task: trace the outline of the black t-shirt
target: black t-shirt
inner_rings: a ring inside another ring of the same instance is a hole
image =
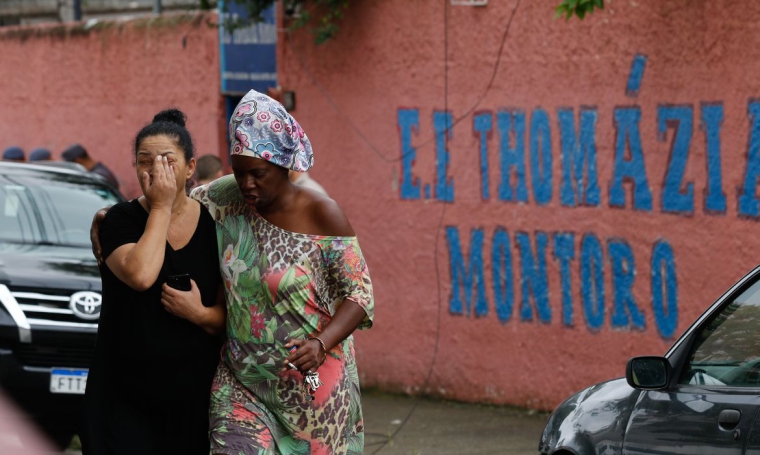
[[[111,450],[125,441],[133,441],[129,446],[140,453],[157,453],[169,449],[173,453],[208,453],[208,406],[211,383],[218,361],[223,337],[208,335],[201,327],[167,312],[161,303],[162,286],[168,276],[187,273],[197,283],[204,306],[214,306],[221,281],[214,219],[203,206],[194,234],[187,245],[176,251],[166,242],[164,262],[156,282],[146,291],[136,291],[117,278],[106,265],[101,266],[103,301],[95,352],[88,379],[85,404],[85,424],[83,442],[87,453],[118,453]],[[144,232],[149,214],[136,199],[112,206],[100,227],[100,240],[104,259],[121,246],[138,242]]]
[[[102,332],[108,331],[116,335],[112,353],[127,360],[142,362],[153,360],[161,362],[171,359],[193,359],[212,351],[218,360],[219,338],[211,336],[193,323],[170,314],[160,302],[163,284],[168,276],[188,273],[198,286],[204,306],[214,306],[221,279],[218,264],[218,254],[214,222],[207,210],[201,206],[198,225],[192,237],[186,246],[175,252],[167,241],[164,263],[155,283],[146,291],[136,291],[117,278],[107,266],[102,268],[103,302],[100,326]],[[136,199],[113,207],[102,222],[100,237],[103,257],[108,258],[113,251],[126,244],[137,243],[144,232],[149,214]]]

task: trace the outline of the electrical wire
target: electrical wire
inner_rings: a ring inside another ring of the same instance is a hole
[[[497,55],[493,70],[489,81],[480,98],[463,114],[455,119],[450,126],[447,127],[446,132],[447,133],[476,110],[481,104],[492,88],[496,78],[500,66],[504,48],[507,41],[513,20],[521,2],[521,0],[517,0],[516,4],[511,13],[505,28]],[[433,137],[415,146],[415,151],[427,146],[435,140],[435,135]],[[398,160],[404,159],[404,155],[402,155]],[[445,107],[445,111],[449,110]]]
[[[447,208],[449,203],[444,201],[442,204],[441,214],[439,218],[435,236],[434,253],[434,267],[436,276],[437,294],[437,316],[434,347],[430,365],[424,382],[421,390],[424,392],[428,385],[432,376],[438,355],[438,350],[440,338],[442,291],[440,275],[440,270],[438,250],[440,241],[440,236]],[[444,18],[444,96],[444,112],[448,112],[448,24],[449,0],[443,0]],[[416,410],[420,402],[420,399],[414,401],[413,405],[398,427],[382,445],[373,451],[372,455],[377,454],[387,446],[405,426]],[[446,129],[443,133],[443,139],[444,149],[446,149],[449,134],[448,125]]]
[[[287,40],[289,45],[302,71],[306,74],[313,84],[328,102],[332,108],[351,128],[361,139],[367,146],[374,153],[382,160],[387,163],[392,163],[398,161],[398,159],[392,159],[387,157],[370,141],[359,127],[352,120],[338,105],[324,87],[318,81],[314,75],[310,72],[301,55],[296,49],[292,41],[292,37],[288,33]]]
[[[340,107],[309,70],[300,53],[295,47],[289,33],[287,37],[288,44],[296,58],[302,71],[306,74],[313,84],[328,102],[334,111],[343,118],[350,127],[361,139],[373,153],[386,163],[393,163],[401,161],[407,156],[427,146],[435,141],[437,134],[412,148],[409,152],[403,153],[396,158],[389,158],[378,149],[366,136],[363,132]],[[446,127],[443,134],[448,135],[453,128],[460,123],[476,110],[483,102],[492,88],[500,67],[504,49],[507,42],[514,18],[522,0],[517,0],[505,27],[489,82],[478,100],[460,116],[454,119],[452,123]],[[449,111],[446,106],[444,112]]]
[[[442,200],[442,207],[436,230],[434,249],[434,267],[436,276],[437,292],[437,316],[434,347],[430,365],[421,389],[425,390],[430,382],[438,356],[438,351],[440,340],[442,309],[442,293],[440,263],[438,259],[439,245],[448,202]],[[292,37],[288,36],[288,42],[302,70],[328,102],[334,111],[344,119],[373,153],[386,163],[398,162],[404,158],[404,154],[397,158],[387,158],[367,137],[363,132],[339,106],[309,70],[300,54],[292,43]],[[436,134],[443,134],[444,149],[447,149],[448,139],[452,129],[478,108],[492,88],[499,68],[504,48],[506,44],[513,21],[522,0],[517,0],[506,25],[490,79],[480,98],[461,116],[452,121],[443,131]],[[444,112],[448,112],[448,92],[449,82],[448,71],[449,61],[448,57],[449,7],[449,0],[442,0],[444,13],[444,92],[443,96],[444,106]],[[403,429],[417,409],[420,401],[416,400],[398,427],[385,441],[371,444],[382,444],[371,453],[375,455],[384,449]],[[434,141],[436,136],[415,147],[415,151]]]

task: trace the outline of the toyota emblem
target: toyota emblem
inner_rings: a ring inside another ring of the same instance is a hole
[[[78,292],[72,295],[70,301],[70,308],[75,315],[82,319],[89,320],[95,320],[99,318],[101,310],[102,301],[102,297],[100,294],[93,292],[85,291],[83,292]]]

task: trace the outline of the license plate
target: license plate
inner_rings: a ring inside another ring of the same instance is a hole
[[[85,392],[88,373],[87,369],[52,368],[51,375],[50,390],[52,393],[75,394],[84,394]]]

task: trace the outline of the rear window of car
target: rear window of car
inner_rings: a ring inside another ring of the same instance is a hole
[[[97,182],[66,174],[51,173],[15,176],[9,173],[0,175],[0,241],[33,244],[54,244],[80,246],[89,246],[89,230],[93,215],[99,209],[120,202],[122,198],[110,188]]]

